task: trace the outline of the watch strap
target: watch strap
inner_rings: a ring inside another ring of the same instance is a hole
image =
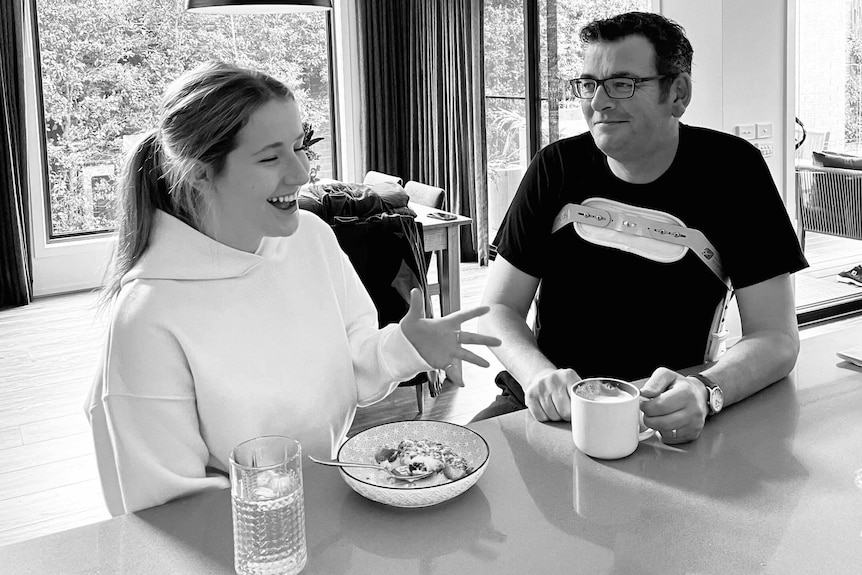
[[[705,387],[708,394],[707,401],[708,417],[713,415],[717,412],[713,409],[712,402],[712,396],[714,392],[714,389],[720,389],[718,385],[708,377],[700,373],[695,373],[690,376],[699,380]]]

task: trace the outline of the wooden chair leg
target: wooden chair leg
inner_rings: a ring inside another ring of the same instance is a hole
[[[424,383],[421,382],[415,385],[418,410],[420,414],[424,412]]]
[[[440,256],[440,252],[434,253],[434,256],[436,261],[438,284],[440,287],[438,296],[442,316],[443,304],[443,287],[439,279],[443,277],[443,266],[442,259]]]

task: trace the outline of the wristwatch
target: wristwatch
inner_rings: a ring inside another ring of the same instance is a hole
[[[692,374],[691,377],[698,379],[705,387],[708,393],[707,402],[708,412],[707,417],[712,416],[718,413],[722,410],[724,403],[724,398],[722,389],[705,375],[701,374]]]

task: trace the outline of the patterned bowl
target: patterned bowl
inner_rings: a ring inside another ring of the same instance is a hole
[[[339,468],[343,479],[356,492],[371,500],[397,507],[412,508],[432,506],[456,497],[474,485],[483,474],[488,464],[489,450],[487,443],[479,434],[463,426],[439,421],[403,421],[378,425],[361,432],[347,440],[341,447],[338,454],[338,460],[375,463],[374,454],[382,447],[396,447],[402,439],[427,439],[448,445],[453,451],[467,460],[473,471],[458,479],[448,481],[442,473],[411,483],[386,480],[386,474],[379,470],[360,468]]]

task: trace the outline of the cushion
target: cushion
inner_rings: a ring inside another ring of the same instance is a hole
[[[842,168],[847,169],[862,170],[862,157],[846,154],[834,152],[824,152],[813,151],[814,164],[825,167]]]

